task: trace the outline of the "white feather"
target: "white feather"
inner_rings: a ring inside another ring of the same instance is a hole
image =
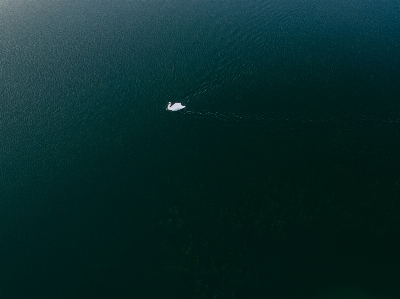
[[[166,110],[175,111],[181,110],[182,109],[186,107],[184,106],[180,103],[176,103],[172,105],[171,106],[171,102],[169,102]]]

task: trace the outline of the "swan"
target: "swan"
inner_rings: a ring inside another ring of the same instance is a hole
[[[167,107],[166,110],[175,111],[181,110],[182,109],[186,107],[184,106],[180,103],[176,103],[171,106],[171,102],[169,102]]]

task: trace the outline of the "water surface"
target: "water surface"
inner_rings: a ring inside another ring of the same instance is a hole
[[[124,1],[1,1],[0,6],[0,162],[0,295],[4,298],[197,298],[237,298],[247,296],[263,298],[324,298],[332,293],[342,296],[393,296],[396,286],[397,244],[400,183],[399,151],[400,5],[395,1]],[[176,113],[166,113],[165,108],[169,101],[183,103],[188,108]]]

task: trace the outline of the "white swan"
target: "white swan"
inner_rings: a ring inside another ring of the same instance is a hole
[[[169,102],[167,107],[166,110],[175,111],[181,110],[182,109],[186,107],[184,106],[180,103],[176,103],[171,106],[171,102]]]

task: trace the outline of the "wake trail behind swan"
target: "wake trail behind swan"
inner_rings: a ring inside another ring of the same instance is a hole
[[[264,115],[256,115],[246,114],[231,112],[220,112],[201,110],[185,110],[184,114],[203,119],[209,118],[218,121],[236,123],[247,123],[257,125],[271,125],[284,126],[293,125],[297,123],[320,123],[325,122],[320,120],[314,120],[303,117],[295,116],[280,117]]]
[[[248,114],[226,111],[222,112],[202,110],[187,110],[182,112],[189,116],[204,119],[211,119],[222,122],[242,124],[249,124],[258,126],[273,127],[321,127],[325,126],[346,131],[351,131],[360,129],[373,131],[382,130],[390,130],[397,129],[400,122],[400,119],[396,118],[382,118],[364,115],[343,114],[339,116],[325,113],[317,117],[302,115],[293,115],[279,116],[252,114]]]

